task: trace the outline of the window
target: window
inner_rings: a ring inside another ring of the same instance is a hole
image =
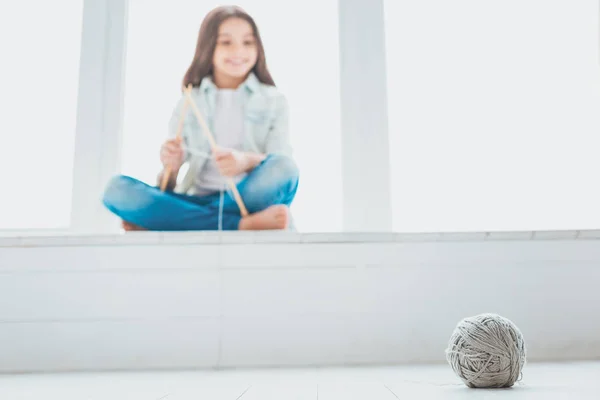
[[[59,229],[68,228],[70,218],[73,156],[77,105],[77,96],[83,1],[64,0],[56,2],[32,1],[1,3],[0,8],[0,45],[3,55],[0,79],[0,100],[5,108],[0,121],[3,143],[0,147],[0,168],[2,172],[2,197],[0,209],[0,230],[31,229]]]
[[[341,189],[341,152],[339,85],[338,27],[337,0],[298,2],[293,3],[268,0],[247,0],[237,3],[255,18],[263,39],[270,69],[276,83],[288,99],[290,106],[290,125],[295,155],[301,173],[299,189],[292,210],[299,231],[337,231],[342,229]],[[154,185],[160,167],[159,148],[166,136],[167,123],[180,94],[181,80],[192,58],[200,25],[207,12],[219,4],[190,0],[175,0],[168,3],[130,0],[127,49],[122,172]],[[283,14],[295,18],[280,18]]]
[[[395,231],[458,231],[587,229],[600,228],[598,176],[600,159],[597,155],[597,138],[600,131],[600,75],[598,51],[598,2],[594,0],[516,0],[494,1],[462,0],[386,0],[386,24],[393,205]]]

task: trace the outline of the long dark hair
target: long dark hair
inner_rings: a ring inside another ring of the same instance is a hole
[[[257,45],[258,55],[256,63],[252,70],[255,74],[260,82],[270,85],[275,86],[273,79],[267,67],[264,47],[256,24],[253,18],[246,12],[238,6],[222,6],[214,9],[207,14],[200,27],[194,58],[183,79],[183,87],[187,87],[190,84],[195,87],[199,86],[202,80],[207,76],[212,75],[213,64],[212,60],[216,45],[220,25],[226,20],[230,18],[239,18],[248,22],[252,27]]]

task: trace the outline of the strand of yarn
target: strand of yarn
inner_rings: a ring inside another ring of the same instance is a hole
[[[229,190],[227,190],[226,184],[227,183],[223,182],[223,186],[220,190],[219,218],[218,219],[218,231],[222,231],[223,210],[224,204],[223,205],[224,199],[224,193],[226,192],[233,197]],[[204,152],[196,150],[192,148],[186,146],[182,146],[183,150],[187,152],[194,157],[199,157],[210,158],[211,154]]]
[[[203,152],[190,147],[184,146],[182,144],[182,150],[185,152],[189,153],[191,156],[200,157],[210,158],[211,156],[211,154],[209,153]]]
[[[458,323],[449,341],[446,356],[447,360],[456,374],[469,388],[493,388],[512,387],[522,376],[522,369],[526,361],[526,350],[523,335],[512,321],[495,314],[483,314],[472,317],[466,318]]]
[[[220,190],[220,197],[219,210],[218,227],[218,231],[222,231],[223,225],[222,227],[223,217],[224,197],[224,189],[225,185],[224,183]]]

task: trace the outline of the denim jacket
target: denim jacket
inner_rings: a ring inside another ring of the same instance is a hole
[[[275,87],[261,83],[252,72],[243,84],[245,117],[244,151],[266,154],[280,154],[292,157],[289,130],[289,114],[287,100]],[[184,146],[191,151],[185,151],[185,161],[188,165],[187,171],[175,188],[175,192],[193,195],[195,192],[193,183],[196,176],[203,168],[210,156],[211,150],[209,142],[190,106],[188,106],[184,119],[182,134]],[[198,88],[192,88],[192,97],[212,133],[213,130],[213,116],[215,105],[217,88],[210,77],[205,77]],[[186,98],[183,93],[173,112],[169,122],[169,138],[175,137],[178,129],[182,108]]]

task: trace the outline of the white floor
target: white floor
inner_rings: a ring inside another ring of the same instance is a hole
[[[512,400],[600,399],[600,362],[594,363],[551,364],[529,364],[524,371],[523,380],[511,389],[484,390],[467,388],[455,377],[447,365],[367,368],[341,368],[262,370],[162,372],[85,373],[37,375],[0,375],[0,399],[21,400],[97,400],[101,399],[120,400],[205,400],[309,400],[359,399],[372,400],[416,399],[491,399],[504,398]]]

